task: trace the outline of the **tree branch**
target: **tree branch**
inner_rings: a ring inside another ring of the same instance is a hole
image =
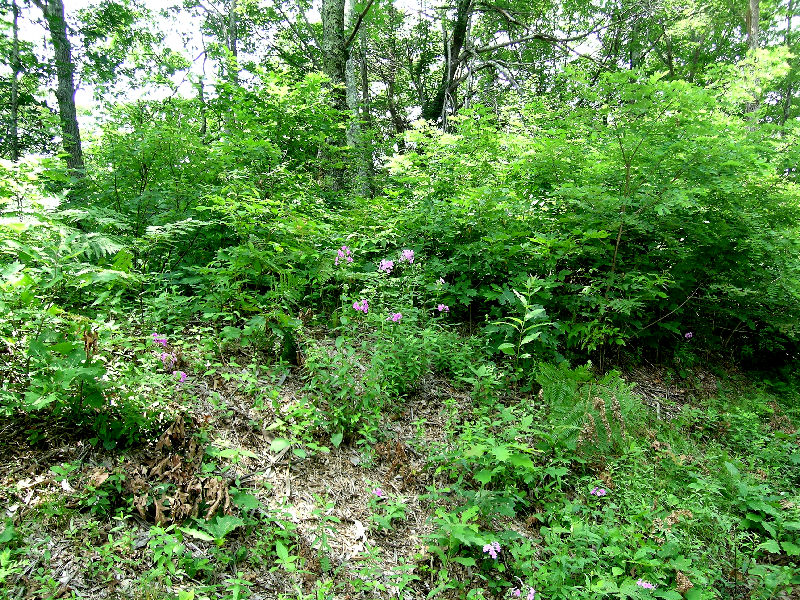
[[[490,52],[514,45],[534,40],[546,41],[557,44],[565,44],[568,42],[582,40],[596,32],[596,27],[592,27],[589,31],[578,35],[564,38],[560,38],[546,34],[538,33],[531,34],[526,36],[505,42],[481,48],[474,48],[472,52],[479,54]]]
[[[349,48],[354,40],[357,33],[361,25],[364,18],[371,7],[374,1],[375,0],[369,0],[366,6],[357,19],[353,30],[347,40],[345,44],[345,49]]]

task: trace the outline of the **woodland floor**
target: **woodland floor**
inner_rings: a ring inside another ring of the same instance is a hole
[[[434,589],[433,568],[429,577],[406,578],[418,564],[435,561],[426,548],[436,505],[426,499],[431,490],[438,490],[437,503],[447,502],[447,481],[426,465],[428,455],[448,445],[448,419],[467,419],[473,410],[469,392],[436,375],[427,375],[409,396],[400,413],[387,416],[380,429],[383,441],[373,445],[348,445],[300,458],[287,448],[277,453],[270,449],[274,437],[270,427],[303,392],[302,370],[297,368],[258,383],[279,389],[279,402],[259,409],[234,380],[217,375],[192,378],[193,406],[174,407],[182,417],[165,425],[157,442],[123,452],[104,450],[85,441],[88,434],[55,424],[0,422],[0,503],[5,517],[14,519],[28,553],[23,568],[6,576],[8,598],[164,598],[214,582],[239,581],[255,600],[311,593],[320,580],[331,581],[329,598],[395,597],[424,598]],[[239,528],[225,538],[223,559],[214,544],[184,536],[187,549],[195,559],[214,558],[225,567],[201,580],[184,573],[156,569],[160,535],[207,507],[208,513],[229,511],[235,491],[244,490],[258,500],[254,527]],[[718,380],[711,372],[696,371],[693,388],[671,383],[666,369],[652,366],[630,370],[625,378],[635,384],[654,419],[671,419],[682,407],[717,393]],[[277,568],[273,554],[265,553],[263,562],[237,561],[237,547],[257,548],[268,526],[293,528],[301,572]],[[370,521],[375,487],[405,504],[407,519],[394,521],[389,531],[379,531]],[[112,477],[119,479],[118,493],[109,497],[112,504],[129,506],[116,518],[92,513],[86,499]],[[504,527],[529,538],[537,538],[537,519],[497,517]],[[217,462],[214,472],[207,466],[206,446],[236,450]],[[469,567],[451,564],[452,578],[469,577]],[[67,464],[76,467],[66,478],[58,476],[58,466]],[[536,396],[505,398],[506,402],[538,402]],[[613,490],[613,476],[607,472],[598,475]],[[774,425],[792,430],[787,419]],[[35,443],[31,445],[31,430],[37,431]],[[783,596],[800,598],[800,592]]]

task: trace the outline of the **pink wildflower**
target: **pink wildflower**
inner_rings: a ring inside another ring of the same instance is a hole
[[[438,304],[437,309],[440,313],[445,312],[449,312],[449,306],[444,304]]]
[[[511,590],[511,595],[514,597],[520,597],[521,595],[521,590],[517,588],[515,588]]]
[[[693,332],[689,331],[691,332],[688,332],[684,335],[685,339],[689,340],[690,339],[693,337]]]
[[[394,261],[384,259],[379,263],[378,270],[385,272],[386,274],[390,274],[394,266]]]
[[[590,494],[594,495],[598,497],[602,497],[606,495],[608,491],[604,488],[602,488],[596,487],[591,490]]]
[[[182,371],[175,371],[174,370],[173,375],[179,376],[180,380],[179,383],[184,383],[188,377],[186,373]]]
[[[405,249],[401,251],[400,263],[406,261],[410,264],[413,264],[414,260],[414,251],[409,249]]]
[[[398,312],[399,313],[390,313],[386,320],[389,321],[396,322],[394,323],[399,322],[402,318],[402,314]]]
[[[483,548],[483,552],[489,554],[492,559],[497,559],[498,555],[501,550],[500,544],[496,541],[486,544],[485,544]]]
[[[363,299],[359,302],[354,302],[353,306],[354,310],[367,314],[369,308],[367,299]]]
[[[154,342],[160,344],[165,347],[167,346],[167,339],[166,337],[162,335],[157,333],[153,333],[152,335],[153,339]]]
[[[637,580],[636,585],[645,589],[655,589],[655,585],[641,578]]]
[[[348,263],[352,263],[353,261],[351,250],[347,246],[343,246],[337,251],[337,255],[335,259],[335,265],[339,265],[341,261],[345,261]]]
[[[527,600],[534,600],[536,593],[535,589],[533,588],[531,588],[527,596]]]
[[[372,493],[376,496],[376,497],[381,498],[385,497],[385,491],[380,488],[375,488]]]

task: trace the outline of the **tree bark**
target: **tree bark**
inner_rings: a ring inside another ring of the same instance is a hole
[[[429,101],[425,103],[422,109],[422,117],[427,120],[436,121],[442,118],[445,113],[445,103],[447,99],[454,91],[454,85],[455,75],[460,63],[461,53],[466,41],[472,4],[472,0],[456,0],[456,13],[451,40],[444,40],[447,63],[444,69],[442,80],[434,97]]]
[[[756,50],[759,46],[759,29],[760,13],[759,0],[749,0],[749,4],[746,23],[747,25],[747,41],[749,50]]]
[[[19,146],[18,123],[19,95],[19,82],[18,77],[21,70],[20,60],[19,33],[18,23],[19,11],[17,0],[13,0],[12,4],[13,22],[12,26],[13,30],[12,55],[11,58],[12,78],[11,83],[11,121],[10,126],[11,148],[11,159],[15,162],[19,161],[20,151]]]
[[[793,84],[791,72],[790,71],[787,81],[784,97],[783,108],[781,118],[781,124],[785,125],[789,118],[792,103],[793,89]],[[791,37],[792,19],[794,15],[794,0],[789,0],[787,14],[786,25],[786,29],[784,37],[784,44],[791,49]]]
[[[346,86],[346,74],[347,52],[344,33],[345,0],[323,0],[321,13],[323,28],[322,50],[323,58],[323,71],[330,80],[332,87],[331,93],[333,108],[344,113],[347,109]],[[327,159],[336,163],[326,169],[326,174],[329,180],[329,185],[333,191],[340,191],[344,186],[344,170],[339,161],[329,150]],[[345,141],[338,137],[329,141],[330,146],[340,149]]]
[[[75,103],[74,67],[71,52],[71,47],[67,34],[67,28],[63,0],[32,0],[42,11],[50,32],[51,39],[54,49],[54,56],[58,83],[56,91],[56,96],[59,106],[59,114],[64,148],[67,154],[66,162],[69,169],[78,177],[82,177],[84,173],[84,161],[82,151],[80,133]]]
[[[365,31],[362,26],[359,38],[360,49],[356,57],[352,51],[348,52],[348,57],[346,65],[346,99],[351,118],[347,133],[347,144],[355,150],[357,163],[356,184],[357,191],[361,196],[370,197],[372,190],[372,155],[370,142],[363,128],[368,127],[368,75],[366,71],[366,62],[364,46],[366,42]],[[353,10],[354,6],[352,0],[348,4],[347,19],[355,30],[355,16]]]
[[[747,36],[748,52],[753,53],[759,48],[759,25],[760,15],[759,0],[749,0],[749,4],[746,21],[747,29]],[[745,108],[745,113],[754,113],[758,110],[760,102],[755,96],[752,102],[748,102]]]

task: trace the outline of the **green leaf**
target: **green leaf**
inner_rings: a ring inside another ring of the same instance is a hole
[[[10,519],[5,522],[5,526],[2,532],[0,532],[0,543],[7,543],[13,540],[15,536],[15,529],[12,521]]]
[[[762,543],[757,546],[757,549],[763,549],[770,553],[779,554],[781,550],[780,546],[777,540],[770,539]]]
[[[493,471],[486,469],[482,469],[474,474],[473,478],[484,485],[488,484],[491,480],[493,475]]]
[[[521,467],[530,470],[534,470],[535,466],[530,457],[524,454],[520,453],[516,453],[511,455],[508,462],[513,465],[517,467]]]
[[[284,562],[288,560],[289,556],[289,552],[287,548],[280,540],[276,540],[276,552],[279,558]]]
[[[270,450],[275,453],[278,453],[292,445],[290,441],[284,438],[275,438],[272,442],[270,446]]]
[[[333,446],[338,448],[341,444],[343,440],[343,432],[338,432],[331,435],[331,442]]]
[[[498,346],[498,350],[506,354],[511,355],[514,353],[515,349],[514,345],[510,343],[503,343]]]
[[[212,542],[214,541],[214,537],[202,531],[196,529],[184,527],[177,528],[184,533],[192,537],[203,541]]]
[[[506,445],[502,445],[492,448],[492,454],[496,457],[498,461],[503,462],[507,461],[510,455],[510,451]]]
[[[242,492],[232,495],[233,502],[238,507],[245,510],[254,510],[261,507],[261,503],[254,495]]]
[[[797,545],[791,542],[784,541],[780,543],[780,544],[784,551],[788,556],[800,556],[800,546]]]

